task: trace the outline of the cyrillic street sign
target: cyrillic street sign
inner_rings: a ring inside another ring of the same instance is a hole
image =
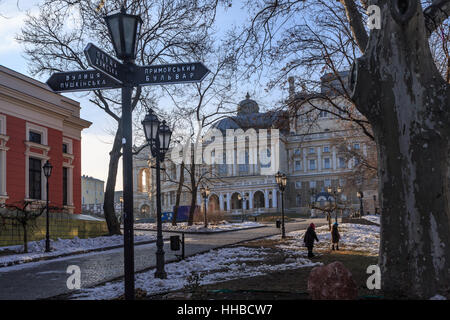
[[[90,66],[104,73],[120,83],[122,83],[125,76],[126,72],[124,65],[120,62],[102,50],[91,43],[89,43],[86,47],[84,51],[88,62]]]
[[[47,83],[54,92],[63,92],[122,88],[124,81],[130,81],[133,86],[162,85],[167,84],[201,82],[210,71],[200,62],[161,65],[139,66],[134,65],[129,71],[123,64],[100,49],[90,42],[84,50],[89,65],[97,70],[90,70],[55,73],[48,79]]]
[[[173,64],[161,65],[140,66],[136,72],[135,81],[136,85],[144,86],[148,85],[167,84],[198,82],[202,81],[209,71],[202,63],[198,62],[192,63]]]
[[[95,70],[85,70],[83,71],[64,72],[56,73],[52,74],[50,78],[47,80],[47,84],[53,91],[58,92],[64,92],[81,91],[101,89],[109,89],[120,88],[121,84],[107,76],[103,73],[99,71]]]

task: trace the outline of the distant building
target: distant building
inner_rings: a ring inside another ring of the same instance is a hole
[[[59,207],[73,213],[81,213],[81,131],[92,124],[80,118],[80,104],[76,101],[55,93],[45,84],[0,65],[0,203],[18,204],[24,201],[30,201],[34,203],[45,203],[47,198],[46,189],[46,179],[42,169],[47,160],[54,166],[49,180],[49,200],[52,206]]]
[[[103,213],[104,191],[104,181],[84,175],[81,177],[82,185],[82,203],[83,211],[97,213]]]
[[[287,186],[285,194],[285,211],[306,214],[312,213],[318,205],[327,202],[339,203],[339,207],[346,214],[357,211],[359,207],[358,191],[363,192],[364,212],[375,212],[377,205],[377,177],[360,178],[359,156],[367,158],[376,154],[376,148],[360,130],[348,127],[332,113],[332,102],[344,110],[349,107],[337,90],[331,88],[337,83],[331,75],[325,75],[322,79],[321,92],[307,94],[296,92],[292,80],[289,92],[288,111],[260,112],[259,104],[248,96],[238,104],[235,115],[220,120],[213,124],[211,130],[220,130],[221,135],[214,134],[214,140],[223,141],[223,148],[206,148],[213,140],[209,137],[204,139],[203,159],[210,158],[220,160],[211,165],[204,162],[196,169],[197,175],[204,175],[211,192],[207,200],[208,212],[219,211],[229,214],[254,213],[270,213],[279,212],[281,208],[281,194],[275,180],[275,173],[279,170],[287,175]],[[152,159],[147,148],[134,158],[134,205],[135,213],[145,216],[154,215],[155,209],[154,170],[149,168],[148,160]],[[180,166],[166,160],[162,165],[165,171],[161,176],[161,203],[163,211],[172,211],[175,203],[180,175]],[[191,205],[190,178],[185,171],[184,184],[180,198],[180,205]],[[298,106],[313,104],[320,106],[304,116]],[[262,134],[258,136],[259,152],[255,152],[254,144],[250,149],[250,140],[257,132]],[[196,192],[196,204],[202,206],[203,202],[200,193]],[[343,192],[334,199],[334,191],[339,188]],[[246,132],[239,137],[234,137],[233,132]],[[232,149],[226,148],[229,140]],[[328,194],[328,187],[333,191]]]

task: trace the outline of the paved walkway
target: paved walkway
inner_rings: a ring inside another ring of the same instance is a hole
[[[70,292],[65,283],[70,275],[65,272],[70,265],[78,265],[81,270],[82,287],[90,287],[123,276],[123,248],[100,252],[96,252],[46,261],[36,262],[15,266],[0,268],[0,299],[42,299]],[[280,234],[280,229],[275,228],[272,223],[269,227],[214,234],[192,234],[186,235],[186,256],[208,251],[212,249],[273,235]],[[153,267],[155,263],[156,244],[135,246],[135,270],[139,271]],[[312,219],[299,222],[286,223],[286,232],[304,229],[313,221],[318,225],[326,224],[326,219]],[[175,255],[181,252],[170,252],[170,243],[166,240],[164,248],[166,261],[172,261],[176,259]],[[164,237],[168,237],[172,233],[164,233]]]

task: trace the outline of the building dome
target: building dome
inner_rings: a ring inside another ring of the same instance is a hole
[[[250,96],[248,92],[247,91],[246,99],[239,102],[237,110],[237,114],[239,115],[244,114],[259,113],[259,107],[256,101],[250,99]]]

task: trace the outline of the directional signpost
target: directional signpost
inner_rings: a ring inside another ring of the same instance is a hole
[[[87,70],[83,71],[63,72],[58,73],[54,73],[47,81],[48,86],[55,92],[70,92],[91,90],[106,89],[116,89],[121,87],[120,83],[112,79],[101,72],[94,70]]]
[[[133,86],[162,85],[201,82],[210,71],[200,62],[176,64],[140,66],[134,64],[136,34],[138,29],[137,25],[141,19],[137,16],[128,15],[123,8],[120,13],[105,17],[113,42],[117,56],[122,58],[122,63],[94,45],[89,43],[84,51],[88,64],[96,70],[89,70],[55,73],[46,81],[50,88],[56,92],[66,92],[111,89],[122,88],[122,111],[123,175],[123,196],[124,228],[125,299],[134,299],[134,255],[133,206],[132,157],[132,117],[131,98]],[[124,17],[137,19],[135,30],[112,30],[113,27],[125,28],[123,21],[115,24],[107,22],[116,19],[121,19]],[[161,239],[159,257],[157,251],[157,260],[164,262],[164,253]],[[113,37],[120,34],[119,41]],[[124,34],[130,32],[135,34]],[[130,48],[130,38],[132,44]]]

